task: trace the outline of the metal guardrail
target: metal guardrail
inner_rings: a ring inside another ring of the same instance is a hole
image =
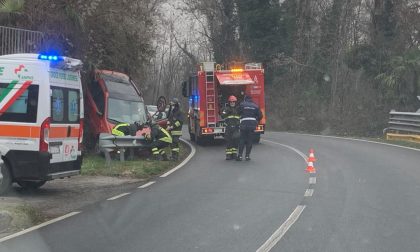
[[[143,137],[133,136],[116,136],[111,134],[105,133],[101,133],[99,137],[99,145],[100,151],[105,154],[106,162],[107,165],[110,165],[111,161],[111,157],[110,152],[119,152],[120,156],[120,161],[125,162],[125,154],[126,150],[130,150],[130,154],[129,158],[132,160],[134,157],[134,149],[143,149],[151,147]]]
[[[392,140],[404,140],[414,142],[420,142],[420,113],[401,112],[391,111],[390,114],[390,118],[388,124],[388,128],[385,129],[384,132],[387,136],[387,139]]]
[[[402,112],[390,111],[389,127],[387,128],[388,132],[390,130],[399,131],[403,133],[420,133],[420,113],[416,113]]]
[[[19,53],[34,53],[38,52],[40,47],[44,41],[45,37],[45,34],[41,32],[21,29],[2,26],[0,26],[0,55]]]

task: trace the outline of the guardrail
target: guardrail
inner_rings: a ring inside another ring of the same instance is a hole
[[[134,159],[134,149],[145,149],[150,147],[146,140],[141,135],[140,137],[136,136],[116,136],[111,134],[105,133],[101,133],[99,137],[99,150],[105,154],[106,162],[107,165],[110,165],[111,161],[111,157],[110,152],[119,152],[120,157],[120,161],[125,162],[125,154],[126,150],[130,151],[129,159]]]
[[[45,39],[45,34],[41,32],[15,28],[10,27],[0,26],[0,55],[19,53],[33,53],[38,52],[41,46]]]
[[[401,112],[391,111],[390,114],[390,118],[388,124],[390,125],[383,131],[387,134],[387,139],[392,140],[404,140],[409,141],[416,142],[420,143],[420,113]]]

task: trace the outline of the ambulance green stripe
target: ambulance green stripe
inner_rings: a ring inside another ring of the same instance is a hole
[[[2,93],[0,95],[0,103],[4,101],[3,100],[14,88],[18,82],[19,81],[15,80],[13,81],[8,85],[6,89],[4,89]]]

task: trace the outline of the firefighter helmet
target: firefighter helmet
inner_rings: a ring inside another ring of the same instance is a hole
[[[170,103],[173,105],[179,104],[179,99],[175,97],[173,98],[172,99]]]
[[[237,98],[236,97],[232,95],[232,97],[231,95],[228,99],[229,102],[236,102],[237,100]]]

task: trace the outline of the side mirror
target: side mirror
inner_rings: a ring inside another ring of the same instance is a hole
[[[188,86],[188,85],[187,81],[183,81],[185,82],[182,82],[182,95],[185,97],[189,97]]]

